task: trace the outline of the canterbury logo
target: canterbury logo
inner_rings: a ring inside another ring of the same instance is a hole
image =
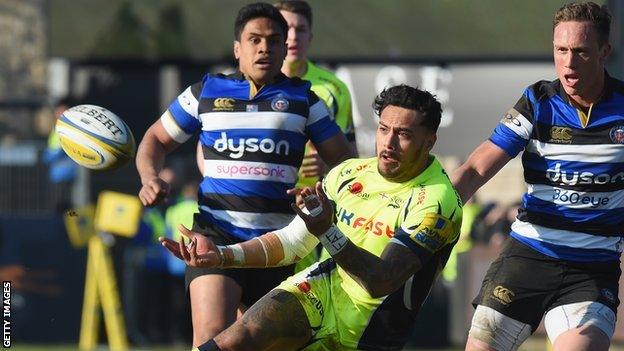
[[[506,304],[510,303],[512,301],[512,297],[516,295],[510,290],[502,286],[496,286],[493,291],[492,294],[495,298],[501,302],[501,303]]]
[[[214,110],[232,110],[234,106],[235,100],[231,98],[218,98],[214,100]]]
[[[550,141],[568,143],[571,141],[572,137],[571,133],[572,133],[571,129],[566,127],[559,127],[555,126],[551,128],[551,136],[552,140]]]

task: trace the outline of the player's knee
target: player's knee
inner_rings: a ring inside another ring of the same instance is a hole
[[[486,345],[491,349],[500,351],[515,350],[529,337],[532,331],[530,325],[516,320],[506,316],[499,312],[489,307],[479,305],[476,309],[469,334],[473,346],[472,350],[487,350]]]
[[[598,302],[586,301],[559,306],[554,308],[547,313],[545,317],[545,327],[550,340],[554,344],[556,349],[570,349],[568,345],[579,345],[582,347],[575,347],[576,350],[607,350],[614,332],[616,319],[615,313],[607,306]]]

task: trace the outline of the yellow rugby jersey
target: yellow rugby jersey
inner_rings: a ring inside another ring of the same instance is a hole
[[[444,266],[454,245],[458,241],[462,215],[462,205],[458,195],[438,160],[432,155],[429,166],[418,176],[404,183],[389,182],[378,173],[376,158],[348,160],[331,170],[323,182],[325,191],[335,207],[335,220],[338,227],[354,244],[378,256],[392,239],[406,246],[418,256],[423,267],[401,287],[389,295],[381,298],[374,298],[331,259],[308,272],[302,272],[298,278],[307,281],[312,289],[303,296],[316,295],[321,302],[321,312],[305,307],[312,326],[321,330],[332,338],[348,349],[400,349],[409,336],[416,315],[436,278]],[[301,287],[301,281],[291,280],[291,286]]]
[[[461,201],[438,160],[432,156],[431,164],[417,177],[403,183],[389,182],[378,173],[376,157],[365,159],[352,159],[344,162],[330,172],[324,180],[323,185],[329,199],[335,203],[336,225],[354,244],[380,257],[386,245],[396,234],[399,241],[407,246],[419,256],[421,262],[425,263],[442,250],[451,247],[458,238],[461,225],[462,211]],[[346,289],[365,300],[369,298],[368,294],[343,271],[343,279],[350,284],[345,285]],[[443,263],[437,268],[442,269]]]
[[[329,109],[333,118],[344,134],[349,142],[355,142],[355,133],[353,125],[351,98],[350,93],[346,85],[331,72],[325,69],[318,67],[308,60],[307,65],[307,70],[305,74],[301,79],[309,81],[312,83],[311,89],[321,100],[325,102]],[[300,175],[297,185],[298,187],[309,186],[313,185],[318,179],[318,177],[304,177]],[[305,154],[309,153],[307,146]]]

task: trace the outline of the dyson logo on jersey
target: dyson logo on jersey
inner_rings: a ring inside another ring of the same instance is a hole
[[[229,155],[232,158],[237,159],[242,157],[246,151],[251,152],[256,152],[271,153],[287,155],[289,154],[289,143],[285,140],[281,140],[277,142],[268,138],[263,139],[253,138],[238,138],[238,142],[235,146],[235,139],[231,138],[228,138],[226,132],[221,132],[221,137],[214,142],[214,147],[218,152],[231,151]]]
[[[615,183],[624,180],[624,172],[620,172],[612,176],[607,173],[596,174],[591,172],[585,171],[582,172],[561,170],[561,164],[557,163],[552,170],[550,167],[546,171],[546,177],[553,182],[564,185],[591,184],[600,184]]]

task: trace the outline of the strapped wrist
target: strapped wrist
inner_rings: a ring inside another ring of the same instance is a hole
[[[245,261],[245,253],[240,244],[236,244],[232,245],[221,246],[217,245],[221,262],[220,263],[219,267],[240,267],[244,265]]]
[[[334,223],[326,232],[318,236],[319,240],[323,246],[329,253],[332,256],[339,253],[346,247],[349,240],[337,227]]]

